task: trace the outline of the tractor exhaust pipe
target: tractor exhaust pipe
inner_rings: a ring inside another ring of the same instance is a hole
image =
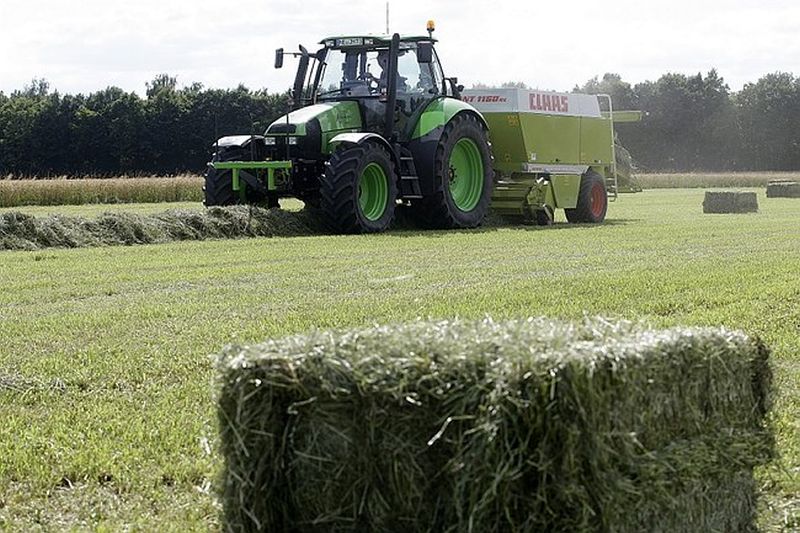
[[[291,109],[296,110],[303,107],[303,88],[309,64],[309,60],[310,56],[307,50],[301,45],[300,47],[301,53],[298,68],[294,82],[292,94],[293,104]]]
[[[387,84],[388,84],[387,91],[384,138],[391,142],[394,131],[394,123],[396,102],[397,90],[397,70],[400,36],[396,32],[392,37],[389,53]]]

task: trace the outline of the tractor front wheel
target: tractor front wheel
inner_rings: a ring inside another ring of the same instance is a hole
[[[235,205],[236,204],[264,204],[268,207],[279,207],[277,196],[265,196],[241,183],[241,187],[245,187],[244,191],[233,191],[232,170],[218,170],[209,164],[205,173],[203,190],[204,196],[203,202],[206,207]],[[220,147],[212,158],[212,162],[241,161],[252,160],[252,155],[249,149],[238,147]]]
[[[368,233],[385,231],[389,227],[394,219],[397,195],[397,187],[395,166],[387,150],[375,142],[367,142],[363,144],[346,146],[336,150],[326,164],[326,168],[321,180],[320,195],[320,208],[330,226],[335,230],[344,233]]]
[[[565,209],[565,214],[568,221],[572,223],[599,223],[604,221],[607,212],[608,202],[608,198],[604,180],[600,175],[590,170],[582,176],[580,186],[577,205],[575,209]]]
[[[205,173],[203,190],[204,194],[204,200],[203,202],[206,207],[219,206],[225,206],[240,203],[240,197],[232,188],[232,170],[216,170],[210,163]],[[212,163],[219,162],[240,160],[245,154],[241,148],[232,148],[222,147],[212,156]]]

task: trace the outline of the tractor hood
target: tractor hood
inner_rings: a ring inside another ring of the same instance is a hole
[[[320,103],[302,108],[281,117],[272,123],[266,130],[266,135],[284,135],[301,136],[312,135],[317,132],[321,133],[324,139],[328,139],[334,135],[342,132],[357,131],[361,129],[362,123],[357,102],[350,101]]]

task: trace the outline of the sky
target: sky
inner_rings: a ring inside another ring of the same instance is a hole
[[[538,89],[567,90],[605,72],[619,73],[629,83],[653,80],[668,72],[694,74],[716,68],[734,91],[772,71],[800,72],[800,3],[796,0],[658,0],[530,0],[520,1],[482,0],[390,0],[390,31],[408,34],[424,33],[427,19],[436,21],[437,49],[447,76],[457,76],[464,86],[520,81]],[[294,50],[302,43],[312,51],[322,37],[334,34],[385,33],[386,0],[238,0],[231,2],[217,0],[0,0],[0,91],[7,93],[28,86],[33,78],[43,78],[62,93],[90,92],[114,85],[143,95],[148,81],[163,72],[177,77],[180,87],[198,81],[206,87],[231,88],[238,85],[280,91],[290,87],[295,63],[289,57],[281,71],[273,68],[275,48]]]

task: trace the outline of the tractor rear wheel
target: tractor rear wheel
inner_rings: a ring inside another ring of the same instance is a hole
[[[411,206],[414,217],[426,226],[445,229],[454,228],[471,228],[480,225],[489,211],[493,182],[492,155],[486,130],[476,117],[470,114],[461,114],[453,118],[445,127],[438,144],[435,155],[434,193]]]
[[[330,226],[337,231],[345,233],[368,233],[385,231],[389,227],[394,219],[397,195],[397,183],[395,166],[387,150],[373,141],[362,144],[343,147],[335,151],[326,165],[325,171],[321,179],[320,194],[320,208]]]
[[[244,203],[253,204],[264,204],[268,207],[279,207],[277,196],[266,197],[262,194],[252,189],[248,188],[242,183],[245,188],[244,195],[232,189],[232,170],[216,170],[209,164],[204,176],[205,180],[203,188],[204,196],[204,202],[205,207],[234,205]],[[220,147],[212,158],[212,162],[237,161],[247,161],[252,159],[252,155],[249,149],[238,147]]]
[[[603,178],[596,171],[589,170],[581,178],[578,200],[576,208],[572,209],[565,209],[566,219],[572,223],[599,223],[604,221],[607,212],[608,202],[607,190]]]

